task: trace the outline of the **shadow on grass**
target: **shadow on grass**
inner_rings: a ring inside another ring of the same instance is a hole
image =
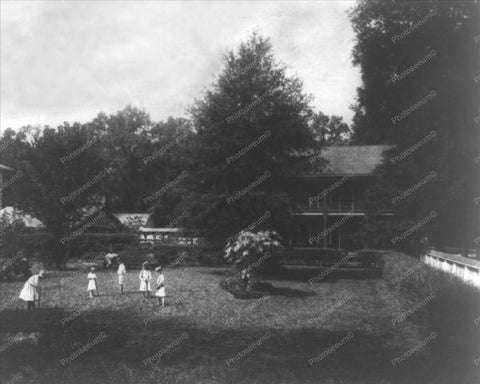
[[[259,282],[254,284],[253,288],[259,291],[266,292],[273,296],[282,296],[294,298],[299,298],[303,299],[312,296],[316,295],[316,293],[312,291],[307,291],[301,290],[285,287],[276,287],[270,283],[263,282]]]
[[[202,271],[201,273],[215,276],[226,277],[232,277],[236,275],[234,271],[233,272],[231,268],[226,268],[222,270],[216,270]]]
[[[277,267],[274,271],[270,271],[259,274],[259,279],[264,280],[280,280],[302,282],[308,282],[310,279],[322,276],[321,281],[330,282],[343,279],[368,280],[382,279],[382,272],[377,270],[369,269],[357,269],[351,268],[335,269],[331,269],[323,267],[313,266],[293,266],[283,265]],[[205,271],[201,273],[222,277],[232,277],[239,276],[238,271],[237,273],[226,267],[224,270]]]
[[[67,314],[57,309],[45,309],[33,312],[7,310],[0,313],[3,333],[26,332],[39,332],[41,336],[37,345],[16,343],[2,351],[2,369],[0,381],[7,382],[20,370],[28,380],[30,374],[21,367],[31,367],[37,375],[32,382],[41,384],[114,382],[118,383],[177,382],[180,376],[182,383],[210,382],[213,376],[219,383],[318,383],[421,384],[433,383],[444,384],[454,382],[467,383],[475,367],[470,360],[452,372],[441,368],[443,363],[422,352],[415,353],[394,367],[390,360],[406,352],[403,347],[393,346],[381,336],[373,332],[359,331],[355,329],[329,330],[312,327],[285,329],[274,329],[256,326],[229,328],[219,325],[215,327],[199,327],[195,322],[182,318],[164,318],[161,313],[152,312],[151,317],[144,319],[133,311],[93,310],[81,315],[66,326],[60,326],[60,320]],[[59,362],[78,351],[84,351],[64,366]],[[89,344],[103,331],[107,337],[100,344]]]
[[[280,266],[274,271],[266,273],[261,278],[265,280],[281,280],[301,282],[307,282],[313,278],[317,283],[324,282],[332,282],[343,279],[362,280],[382,279],[382,272],[377,270],[367,269],[350,269],[346,268],[340,269],[333,269],[314,266]]]
[[[49,324],[56,323],[60,324],[60,321],[65,315],[63,311],[57,308],[40,308],[33,311],[23,310],[24,309],[9,310],[5,310],[0,313],[0,321],[1,325],[0,330],[0,334],[15,332],[30,332],[39,331],[46,327]]]
[[[234,298],[242,300],[255,299],[267,296],[281,296],[304,299],[310,296],[316,295],[316,293],[312,291],[307,291],[285,287],[276,287],[268,282],[254,282],[250,290],[246,290],[243,284],[240,280],[228,281],[228,279],[223,279],[219,285],[223,290],[231,294]]]

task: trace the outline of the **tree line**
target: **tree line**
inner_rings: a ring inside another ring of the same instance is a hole
[[[182,225],[202,230],[207,237],[221,241],[258,222],[269,213],[259,227],[274,228],[281,233],[292,224],[290,212],[295,203],[288,192],[286,180],[296,176],[309,166],[308,157],[330,144],[390,144],[391,148],[378,172],[381,177],[363,194],[368,213],[360,235],[369,239],[386,230],[399,236],[435,211],[435,218],[412,235],[411,239],[427,233],[436,244],[478,245],[479,225],[479,160],[479,93],[476,79],[479,49],[478,1],[461,2],[427,1],[360,1],[349,14],[356,37],[352,62],[361,68],[362,84],[357,93],[354,122],[351,128],[338,116],[328,116],[312,109],[312,97],[304,92],[300,78],[286,74],[286,67],[274,58],[270,40],[257,34],[224,54],[222,71],[200,99],[192,103],[188,119],[172,117],[155,123],[145,111],[130,106],[112,115],[101,113],[88,123],[65,123],[57,127],[24,127],[17,132],[7,128],[0,140],[1,162],[21,172],[22,176],[5,189],[6,200],[42,220],[58,239],[72,231],[72,226],[93,209],[101,206],[117,212],[151,212],[159,227],[182,217]],[[386,210],[393,211],[395,219],[386,224],[382,215]]]
[[[318,149],[329,143],[347,141],[349,128],[340,117],[315,113],[311,105],[312,98],[303,92],[301,80],[293,76],[287,76],[285,66],[274,59],[270,39],[254,34],[236,49],[225,52],[223,71],[201,99],[192,103],[188,119],[170,117],[165,121],[155,122],[144,110],[129,106],[111,115],[100,113],[88,123],[64,123],[56,127],[26,126],[17,131],[7,128],[0,139],[1,162],[9,165],[22,175],[5,189],[6,205],[14,205],[40,219],[58,240],[68,235],[80,221],[96,209],[103,207],[115,212],[151,212],[157,226],[165,226],[182,216],[182,225],[198,229],[214,240],[230,237],[270,211],[272,219],[268,226],[284,227],[289,216],[290,198],[279,181],[296,174],[306,164],[300,155],[309,149]],[[267,171],[273,178],[264,182],[261,178]]]
[[[358,92],[352,144],[388,144],[392,145],[381,168],[379,181],[366,192],[365,199],[372,213],[364,229],[364,236],[374,235],[384,223],[379,218],[379,213],[390,208],[396,216],[394,232],[400,235],[428,217],[435,215],[434,219],[417,231],[413,237],[426,233],[432,244],[439,246],[476,247],[480,246],[480,206],[476,198],[480,193],[480,171],[478,157],[480,153],[480,136],[479,115],[480,97],[478,75],[480,51],[480,5],[478,0],[453,2],[434,0],[429,1],[361,0],[351,12],[350,16],[357,40],[353,53],[353,62],[361,68],[362,85]]]

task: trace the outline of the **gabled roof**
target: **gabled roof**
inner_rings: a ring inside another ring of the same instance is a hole
[[[375,169],[382,164],[384,157],[384,152],[392,148],[392,146],[386,145],[346,145],[342,146],[330,146],[323,149],[316,156],[321,157],[327,162],[317,161],[313,161],[310,170],[305,176],[313,177],[346,175],[367,176],[371,176],[375,174]]]
[[[155,223],[154,216],[155,215],[151,214],[148,219],[145,225],[143,226],[149,228],[155,227]]]
[[[84,217],[80,222],[75,224],[73,228],[80,228],[84,226],[94,229],[114,230],[120,230],[124,229],[122,224],[117,217],[106,208],[101,208],[96,210],[92,213]]]
[[[121,225],[131,225],[129,224],[134,223],[138,224],[138,227],[143,226],[145,226],[151,214],[147,213],[117,213],[115,214],[114,214],[118,220],[123,224]]]

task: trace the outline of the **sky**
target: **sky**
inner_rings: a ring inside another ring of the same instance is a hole
[[[343,116],[349,124],[353,115],[350,106],[355,103],[356,89],[361,84],[359,68],[352,66],[352,50],[355,40],[346,12],[355,4],[351,1],[330,0],[320,1],[224,1],[174,2],[146,1],[2,1],[0,5],[0,85],[0,127],[17,129],[24,125],[46,125],[55,126],[64,122],[87,122],[102,111],[111,115],[129,104],[144,109],[155,121],[166,120],[169,116],[188,117],[188,107],[205,92],[222,70],[222,56],[226,49],[233,49],[255,31],[271,39],[276,59],[289,67],[289,73],[303,80],[305,92],[313,96],[312,105],[316,111]]]

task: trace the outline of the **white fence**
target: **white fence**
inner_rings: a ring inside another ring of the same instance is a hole
[[[140,227],[139,232],[140,239],[140,243],[154,243],[158,242],[179,244],[184,245],[197,245],[199,241],[199,237],[192,232],[186,231],[181,228],[150,228]]]
[[[424,256],[424,262],[433,267],[445,271],[458,277],[468,283],[480,287],[480,261],[466,258],[456,254],[450,254],[433,250],[429,250]]]

